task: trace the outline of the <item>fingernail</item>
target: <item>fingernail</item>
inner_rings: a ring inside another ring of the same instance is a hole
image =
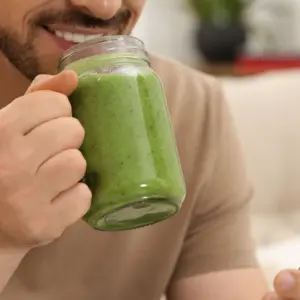
[[[287,291],[293,288],[295,283],[295,279],[293,275],[289,272],[284,272],[280,273],[277,279],[278,281],[278,286],[281,291]]]

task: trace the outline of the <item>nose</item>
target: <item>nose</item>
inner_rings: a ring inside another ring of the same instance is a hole
[[[122,6],[122,0],[70,0],[71,4],[84,12],[101,19],[106,20],[110,19],[116,15],[116,14]]]

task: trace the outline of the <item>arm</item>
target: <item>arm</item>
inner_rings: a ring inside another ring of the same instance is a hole
[[[195,202],[192,212],[190,225],[187,231],[181,254],[168,290],[168,300],[261,300],[267,290],[267,284],[262,273],[258,268],[255,255],[255,249],[250,230],[249,213],[249,201],[252,195],[252,190],[247,179],[244,163],[236,133],[226,104],[223,98],[221,90],[216,82],[211,80],[208,85],[207,113],[203,137],[199,139],[199,145],[206,150],[206,154],[202,155],[196,165],[194,177],[196,182],[200,183],[205,174],[206,179],[204,184],[198,184],[198,190],[195,197]],[[200,168],[205,165],[205,172]],[[201,161],[205,156],[205,164]]]

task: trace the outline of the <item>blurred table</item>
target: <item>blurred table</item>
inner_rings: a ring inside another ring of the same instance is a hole
[[[270,71],[292,69],[300,69],[300,57],[290,56],[286,57],[268,57],[264,58],[258,57],[244,57],[240,58],[237,62],[231,64],[229,63],[222,63],[218,64],[206,62],[201,63],[200,68],[203,72],[216,76],[230,76],[235,77],[248,76]]]
[[[235,68],[235,65],[231,64],[218,64],[203,63],[200,67],[201,71],[214,76],[243,76],[237,72]]]

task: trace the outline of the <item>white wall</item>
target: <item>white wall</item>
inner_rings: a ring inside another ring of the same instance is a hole
[[[188,0],[147,0],[147,4],[142,17],[134,32],[135,35],[142,39],[146,43],[147,47],[151,52],[155,52],[164,55],[180,60],[185,63],[197,68],[200,63],[200,59],[193,46],[193,36],[197,23],[189,9],[188,4]],[[286,28],[281,28],[285,36],[290,42],[290,48],[300,53],[300,0],[283,0],[294,12],[291,16],[296,22],[286,22]],[[247,1],[257,1],[263,3],[268,2],[272,3],[272,0],[244,0]],[[278,26],[284,27],[281,23],[282,16],[278,15]],[[280,2],[282,0],[276,0]]]
[[[147,4],[141,19],[134,32],[135,35],[143,40],[150,51],[174,58],[191,65],[195,67],[199,64],[199,59],[193,47],[193,36],[196,25],[196,21],[191,14],[187,5],[187,0],[148,0]]]
[[[261,55],[271,53],[282,55],[289,53],[292,55],[300,55],[300,0],[252,0],[253,2],[246,14],[246,18],[249,28],[251,28],[248,43],[248,49],[251,53]]]

